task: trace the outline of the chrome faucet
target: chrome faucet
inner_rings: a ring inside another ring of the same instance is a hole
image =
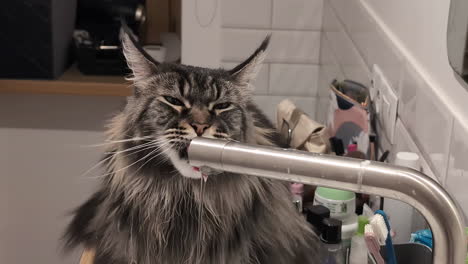
[[[433,260],[435,264],[463,264],[466,256],[467,240],[464,229],[465,225],[463,216],[460,209],[444,188],[434,180],[422,173],[411,169],[383,163],[300,151],[255,145],[250,145],[229,141],[225,141],[198,137],[192,140],[188,150],[188,157],[190,165],[198,167],[207,166],[212,168],[230,172],[327,187],[336,188],[355,192],[382,196],[402,201],[416,208],[426,219],[432,229],[434,241]]]

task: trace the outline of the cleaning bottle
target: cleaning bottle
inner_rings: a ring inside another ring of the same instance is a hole
[[[393,239],[395,243],[408,243],[411,237],[412,231],[412,225],[413,221],[420,213],[411,206],[401,201],[387,198],[385,200],[383,209],[392,221],[393,232],[395,232]],[[403,166],[409,168],[414,169],[419,171],[421,167],[420,159],[418,154],[411,152],[397,152],[395,158],[395,165]]]
[[[358,225],[357,220],[357,215],[355,214],[356,206],[356,196],[354,192],[322,187],[317,187],[314,198],[314,205],[322,205],[330,209],[330,217],[342,221],[342,229],[341,233],[343,242],[343,246],[347,249],[349,249],[351,242],[351,238],[355,233],[357,229]]]
[[[339,220],[331,218],[327,218],[323,220],[323,228],[320,237],[324,251],[324,255],[321,263],[326,264],[346,264],[345,258],[346,260],[345,252],[343,249],[341,241],[341,230],[342,222]]]
[[[352,237],[351,244],[349,260],[349,264],[358,264],[367,263],[368,257],[368,251],[364,236],[365,226],[365,225],[369,223],[367,217],[363,216],[359,216],[358,219],[358,229],[355,235]]]
[[[323,220],[330,217],[330,211],[327,207],[320,205],[315,205],[309,208],[306,208],[306,219],[308,223],[312,225],[312,230],[316,233],[319,237],[321,233],[323,228]]]
[[[291,183],[290,186],[290,192],[291,190],[293,200],[292,201],[294,205],[297,209],[299,213],[302,213],[303,209],[303,199],[304,185],[301,183]]]

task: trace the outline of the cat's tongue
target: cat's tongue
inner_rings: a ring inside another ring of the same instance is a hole
[[[207,181],[208,177],[208,175],[201,173],[200,168],[198,167],[192,167],[194,171],[200,172],[201,174],[201,176],[205,183]]]

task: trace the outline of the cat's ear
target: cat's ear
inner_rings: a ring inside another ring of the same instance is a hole
[[[231,70],[229,72],[236,82],[242,85],[246,85],[254,80],[261,68],[263,62],[266,56],[266,50],[270,41],[271,35],[268,35],[261,44],[255,51],[252,55],[243,62]]]
[[[126,33],[121,30],[121,37],[123,53],[126,59],[128,67],[129,67],[133,74],[129,79],[129,80],[133,81],[136,87],[141,89],[151,76],[157,73],[157,67],[156,62],[151,60],[153,59],[146,57],[150,55],[145,54],[145,51],[139,46],[135,45],[136,41],[135,36]]]

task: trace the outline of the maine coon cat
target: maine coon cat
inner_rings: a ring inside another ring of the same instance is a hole
[[[191,139],[197,136],[239,141],[257,144],[273,144],[275,134],[271,124],[252,102],[252,82],[261,67],[269,41],[268,36],[251,56],[232,70],[211,69],[175,64],[156,64],[146,59],[125,34],[123,38],[124,54],[133,73],[134,94],[129,97],[125,109],[111,120],[108,132],[109,147],[104,158],[107,171],[98,190],[76,210],[64,236],[68,249],[81,245],[96,252],[94,264],[114,263],[161,264],[243,264],[264,263],[273,264],[304,263],[318,263],[318,240],[305,221],[294,209],[285,183],[267,179],[229,173],[209,172],[207,181],[201,180],[201,173],[187,163],[187,147]]]

